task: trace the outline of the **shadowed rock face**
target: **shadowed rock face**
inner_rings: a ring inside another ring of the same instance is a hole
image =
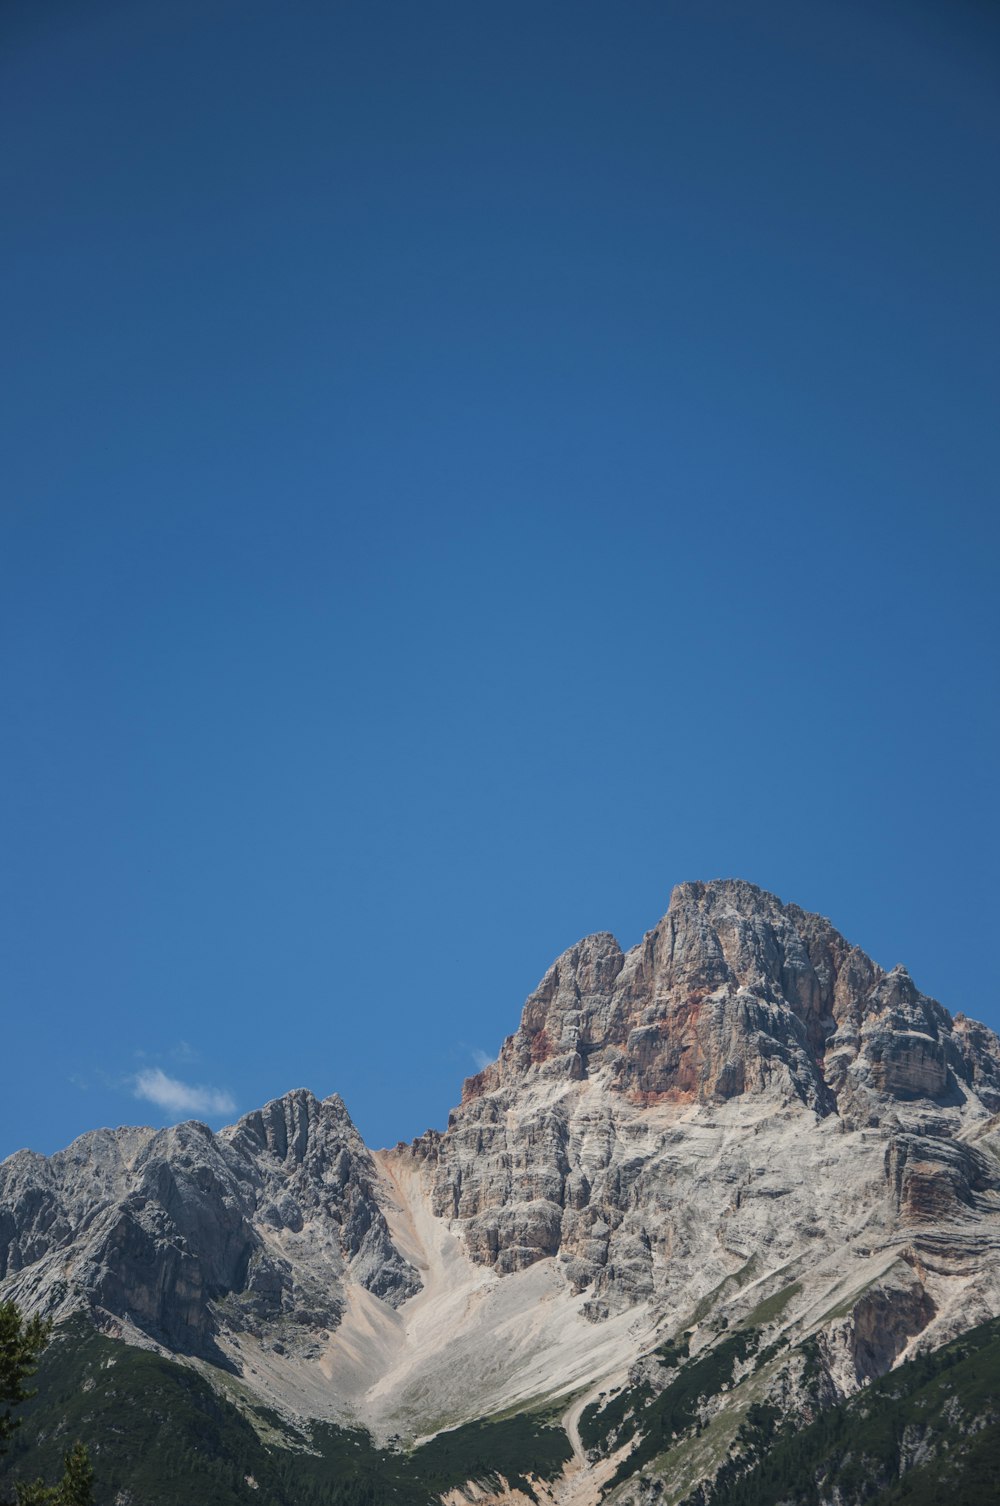
[[[9,1294],[31,1303],[44,1291],[50,1311],[87,1303],[104,1327],[128,1326],[173,1350],[219,1360],[218,1332],[228,1324],[260,1335],[279,1325],[284,1336],[334,1329],[342,1314],[342,1288],[348,1277],[393,1304],[419,1289],[419,1277],[393,1245],[374,1191],[377,1172],[338,1095],[321,1102],[299,1090],[269,1104],[218,1135],[194,1121],[162,1131],[123,1129],[89,1133],[49,1160],[23,1151],[0,1164],[0,1278]]]

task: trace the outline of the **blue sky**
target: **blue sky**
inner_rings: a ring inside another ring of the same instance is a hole
[[[987,3],[866,2],[441,4],[8,0],[0,26],[3,498],[0,543],[3,1080],[0,1155],[26,1144],[47,1152],[93,1126],[197,1115],[216,1125],[295,1085],[342,1093],[366,1138],[380,1145],[443,1123],[464,1076],[516,1026],[522,1000],[560,949],[599,928],[632,945],[662,914],[675,881],[738,874],[825,915],[887,967],[903,960],[925,991],[1000,1028],[995,976],[1000,260],[1000,15]]]

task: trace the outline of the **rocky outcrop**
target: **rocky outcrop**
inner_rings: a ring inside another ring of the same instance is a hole
[[[289,1253],[299,1247],[313,1251],[322,1245],[331,1275],[341,1260],[353,1281],[394,1307],[419,1290],[420,1279],[392,1242],[381,1204],[380,1176],[338,1093],[320,1102],[307,1092],[291,1093],[242,1118],[232,1130],[222,1130],[220,1137],[256,1175],[254,1219],[258,1227],[284,1235],[283,1248]],[[319,1281],[326,1280],[327,1269],[320,1269]]]
[[[862,1293],[843,1315],[834,1319],[823,1333],[822,1346],[828,1369],[840,1379],[840,1394],[849,1394],[864,1382],[887,1372],[906,1349],[909,1342],[923,1331],[935,1316],[935,1304],[924,1283],[908,1263],[901,1259]]]

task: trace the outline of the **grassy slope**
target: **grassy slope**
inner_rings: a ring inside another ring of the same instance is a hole
[[[258,1405],[240,1407],[217,1393],[199,1373],[153,1354],[104,1339],[78,1320],[59,1333],[45,1354],[36,1381],[40,1394],[23,1408],[24,1423],[9,1457],[0,1462],[0,1496],[13,1478],[57,1477],[64,1452],[78,1436],[89,1444],[96,1465],[98,1506],[109,1506],[122,1490],[135,1506],[365,1506],[424,1506],[437,1494],[468,1479],[499,1473],[516,1479],[529,1471],[547,1479],[559,1473],[571,1450],[564,1433],[540,1417],[525,1415],[464,1427],[445,1433],[409,1454],[377,1449],[367,1434],[317,1424],[307,1439],[296,1434],[275,1414]]]

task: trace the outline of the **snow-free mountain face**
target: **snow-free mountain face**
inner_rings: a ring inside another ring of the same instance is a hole
[[[934,1347],[1000,1310],[1000,1040],[922,995],[902,967],[887,974],[822,920],[740,881],[679,886],[662,921],[627,954],[608,933],[588,937],[558,959],[532,995],[497,1061],[468,1082],[446,1129],[378,1153],[365,1148],[341,1101],[296,1090],[217,1134],[194,1122],[166,1130],[94,1131],[50,1159],[22,1151],[0,1165],[0,1295],[58,1316],[82,1308],[104,1332],[238,1374],[250,1389],[298,1416],[359,1420],[377,1436],[417,1437],[484,1415],[564,1396],[570,1437],[583,1463],[577,1420],[590,1399],[626,1381],[656,1344],[683,1333],[693,1356],[748,1320],[773,1336],[816,1337],[831,1394],[848,1394],[920,1347]]]

